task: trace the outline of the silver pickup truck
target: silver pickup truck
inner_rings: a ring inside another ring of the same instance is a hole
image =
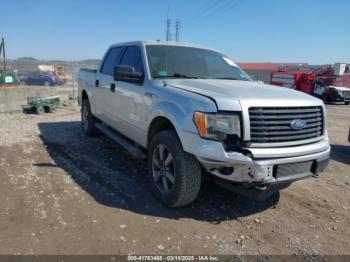
[[[263,198],[295,181],[312,176],[325,169],[329,161],[330,147],[326,127],[326,112],[322,101],[306,94],[296,91],[255,82],[227,56],[217,51],[201,47],[170,42],[152,41],[137,41],[113,45],[107,50],[98,69],[94,70],[81,69],[79,76],[79,93],[78,100],[82,108],[82,126],[85,134],[91,136],[103,133],[123,146],[136,157],[147,159],[151,188],[157,198],[167,206],[174,207],[186,205],[194,201],[198,194],[204,175],[227,187],[257,198]]]

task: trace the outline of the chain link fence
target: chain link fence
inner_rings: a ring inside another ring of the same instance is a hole
[[[77,87],[78,75],[80,68],[87,68],[94,69],[98,67],[99,60],[89,60],[66,62],[68,61],[44,60],[38,60],[29,58],[27,59],[9,59],[5,60],[5,68],[1,60],[0,71],[9,73],[15,76],[17,84],[22,87],[31,86],[54,86],[61,91],[69,94],[69,98],[75,98],[77,95]]]

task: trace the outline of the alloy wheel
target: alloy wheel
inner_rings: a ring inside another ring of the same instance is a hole
[[[175,171],[173,155],[167,146],[163,144],[159,144],[153,151],[152,160],[152,170],[154,182],[159,191],[163,194],[168,194],[172,189],[174,185],[175,181]]]

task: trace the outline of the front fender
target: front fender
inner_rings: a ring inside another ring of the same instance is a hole
[[[195,111],[210,112],[217,112],[217,110],[215,102],[209,98],[201,95],[190,92],[172,87],[162,87],[156,90],[159,98],[158,100],[153,100],[149,108],[149,111],[145,119],[145,130],[148,131],[153,120],[158,117],[163,117],[169,120],[173,125],[183,145],[187,142],[183,138],[183,133],[188,132],[197,134],[198,132],[193,119],[193,115]]]
[[[184,103],[186,106],[182,107],[173,102],[169,101],[161,101],[153,106],[151,110],[152,113],[150,115],[146,130],[149,130],[152,121],[158,117],[163,117],[169,120],[173,125],[180,140],[182,146],[185,151],[189,153],[193,153],[193,141],[188,140],[188,134],[196,135],[196,133],[198,137],[198,131],[193,120],[193,113],[198,110],[199,111],[204,111],[215,110],[214,106],[210,107],[203,107],[198,104],[193,105],[189,106],[188,103]]]
[[[147,123],[146,130],[149,130],[151,124],[154,119],[158,117],[164,117],[166,118],[172,123],[176,130],[178,134],[181,132],[185,124],[188,113],[185,112],[184,108],[183,108],[176,104],[170,101],[161,101],[151,107],[150,112]]]

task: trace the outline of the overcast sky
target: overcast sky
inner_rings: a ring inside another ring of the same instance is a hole
[[[282,1],[274,0],[164,0],[62,0],[58,1],[36,0],[31,1],[21,0],[13,0],[1,2],[0,29],[0,36],[5,37],[8,57],[13,58],[28,56],[43,59],[77,60],[91,58],[100,58],[108,46],[113,43],[135,40],[165,39],[165,22],[169,4],[170,8],[169,16],[173,21],[171,33],[175,33],[175,19],[180,19],[182,26],[180,38],[182,42],[194,43],[218,49],[240,62],[306,62],[314,64],[341,62],[350,62],[350,0],[286,0]]]

